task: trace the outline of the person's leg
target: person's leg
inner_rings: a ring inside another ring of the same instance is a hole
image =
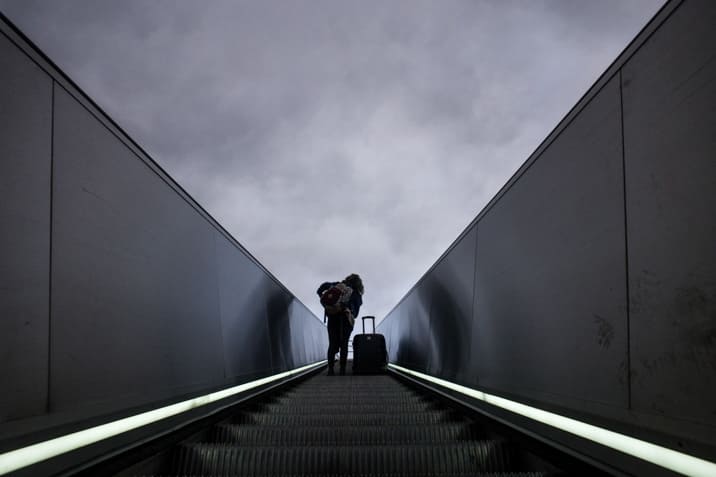
[[[339,351],[340,343],[340,324],[339,320],[328,318],[327,329],[328,327],[329,344],[327,353],[328,369],[328,374],[333,376],[334,372],[335,355]]]
[[[352,329],[348,323],[344,320],[342,320],[342,326],[340,340],[340,374],[344,375],[346,370],[348,351],[348,344]]]

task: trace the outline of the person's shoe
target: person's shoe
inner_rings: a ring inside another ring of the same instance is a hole
[[[334,376],[335,374],[334,369],[332,368],[328,368],[327,376]]]
[[[345,368],[341,368],[339,372],[341,376],[344,376],[345,374]]]

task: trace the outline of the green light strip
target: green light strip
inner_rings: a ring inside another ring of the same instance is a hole
[[[4,453],[0,455],[0,476],[62,454],[155,422],[220,400],[225,398],[319,366],[325,363],[325,360],[316,363],[205,395],[94,427]]]
[[[479,400],[573,434],[676,472],[693,477],[716,477],[716,464],[711,462],[664,447],[556,414],[460,385],[389,363],[390,367],[402,372],[439,385]]]

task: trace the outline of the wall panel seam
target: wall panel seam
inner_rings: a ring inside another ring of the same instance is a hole
[[[47,344],[47,379],[46,402],[46,413],[51,413],[51,390],[52,326],[52,309],[53,305],[52,300],[53,266],[53,240],[54,218],[54,156],[55,122],[55,81],[50,75],[51,85],[50,114],[50,170],[49,193],[49,245],[48,268],[48,324],[47,333],[48,337]]]
[[[622,201],[623,202],[624,248],[625,271],[626,325],[626,364],[627,398],[627,409],[632,409],[632,404],[631,389],[632,385],[631,378],[631,366],[630,311],[629,263],[627,205],[626,159],[625,152],[625,136],[624,115],[623,86],[622,69],[619,69],[619,76],[620,119],[621,135],[622,175],[623,194]]]
[[[224,381],[229,381],[228,364],[226,353],[226,345],[224,329],[223,316],[224,311],[223,307],[222,292],[220,267],[217,238],[216,234],[213,234],[215,275],[217,288],[216,287],[217,306],[219,327],[221,338],[222,353],[223,373]]]
[[[478,250],[479,232],[477,224],[474,226],[475,230],[474,252],[473,259],[473,271],[472,276],[473,280],[472,285],[472,297],[470,319],[470,330],[469,335],[470,339],[469,356],[469,362],[473,362],[473,345],[472,340],[474,336],[477,319],[475,315],[475,310],[476,308],[475,303],[477,296],[476,290],[477,286],[477,258]],[[478,383],[478,376],[475,376],[475,383]]]

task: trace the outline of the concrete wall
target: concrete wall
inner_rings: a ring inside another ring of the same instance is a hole
[[[66,77],[6,23],[0,23],[0,275],[0,439],[90,419],[95,422],[109,416],[252,380],[324,359],[327,339],[323,324],[252,257]]]
[[[387,336],[391,361],[416,370],[541,407],[713,459],[716,446],[716,146],[716,3],[707,0],[671,1],[605,73],[467,229],[378,327]]]

